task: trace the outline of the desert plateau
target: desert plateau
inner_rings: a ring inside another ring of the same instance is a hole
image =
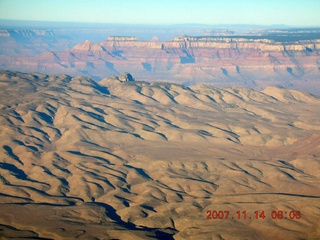
[[[255,239],[267,240],[271,239],[310,240],[320,239],[320,98],[305,92],[269,86],[261,91],[240,87],[217,88],[204,85],[186,86],[166,82],[126,81],[121,81],[121,77],[106,78],[97,82],[86,76],[72,76],[61,74],[24,73],[9,71],[0,71],[0,157],[0,236],[4,239],[208,239],[222,240]]]

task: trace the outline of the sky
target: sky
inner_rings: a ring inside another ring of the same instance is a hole
[[[191,0],[86,0],[0,0],[0,19],[69,22],[112,23],[137,24],[210,24],[245,24],[266,25],[285,24],[291,26],[320,26],[320,0]]]

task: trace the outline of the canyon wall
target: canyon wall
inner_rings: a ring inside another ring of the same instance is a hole
[[[202,83],[218,86],[245,86],[259,89],[272,85],[294,88],[320,94],[318,86],[320,71],[320,39],[283,42],[278,42],[260,37],[202,37],[182,36],[176,37],[171,41],[160,42],[155,38],[151,41],[139,41],[136,37],[112,36],[99,43],[94,43],[88,40],[75,46],[68,50],[60,52],[47,52],[31,57],[18,57],[2,56],[0,60],[1,69],[16,70],[29,72],[36,71],[47,74],[54,73],[63,73],[73,75],[86,75],[98,80],[125,72],[130,72],[137,80],[158,81],[156,80],[175,82],[190,85]]]

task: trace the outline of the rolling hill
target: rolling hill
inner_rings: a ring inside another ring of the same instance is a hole
[[[0,236],[7,238],[58,239],[271,239],[320,239],[320,117],[319,112],[320,98],[307,93],[283,88],[269,87],[259,91],[242,87],[221,88],[199,85],[189,87],[167,82],[120,81],[115,78],[105,78],[98,83],[86,76],[51,75],[5,71],[0,71],[0,78],[0,181]]]

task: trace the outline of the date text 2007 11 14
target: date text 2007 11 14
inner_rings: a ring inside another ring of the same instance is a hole
[[[268,213],[265,212],[267,211],[253,211],[255,212],[241,211],[231,212],[227,210],[209,210],[207,211],[206,212],[206,219],[210,220],[211,219],[264,219],[268,217],[272,219],[301,219],[301,212],[299,211],[277,211],[275,210]]]

